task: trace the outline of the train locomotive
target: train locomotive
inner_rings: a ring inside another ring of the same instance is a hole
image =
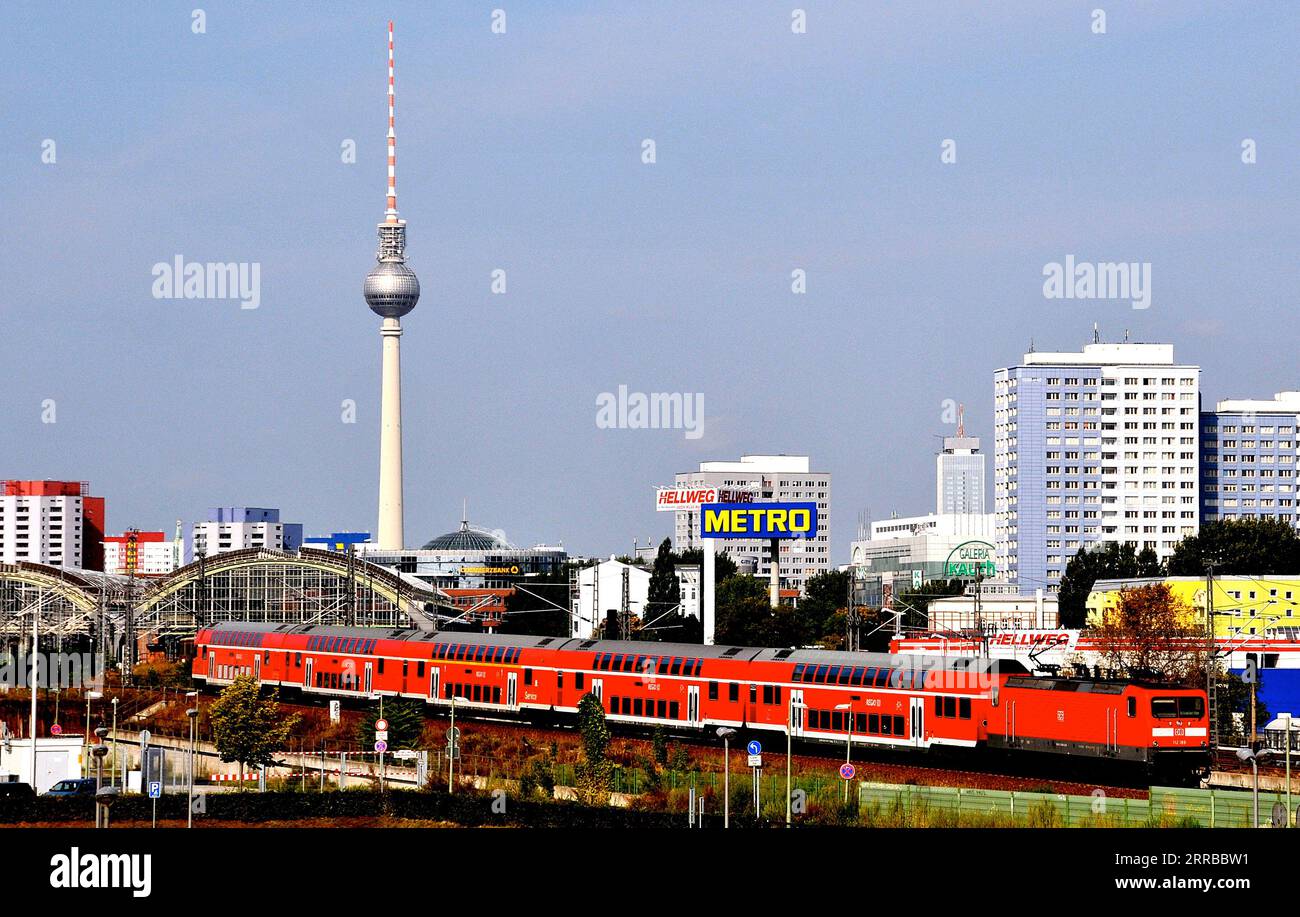
[[[1054,754],[1146,764],[1149,768],[1190,774],[1205,768],[1210,754],[1205,692],[1129,681],[1034,676],[1016,660],[596,640],[472,633],[226,622],[201,628],[196,635],[193,675],[197,683],[220,688],[242,674],[305,697],[361,700],[378,695],[411,698],[466,714],[544,722],[573,720],[581,698],[589,693],[600,699],[610,723],[688,734],[728,725],[754,734],[790,732],[798,741],[913,749],[967,748],[975,753]]]

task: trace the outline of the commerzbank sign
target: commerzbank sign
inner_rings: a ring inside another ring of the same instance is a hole
[[[950,553],[945,563],[945,575],[949,578],[973,578],[981,577],[987,579],[993,577],[996,572],[994,545],[981,541],[968,541],[957,546]]]

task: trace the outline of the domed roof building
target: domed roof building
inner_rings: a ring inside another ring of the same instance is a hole
[[[515,546],[506,541],[500,532],[491,532],[484,529],[470,526],[468,519],[462,519],[460,529],[433,538],[422,546],[421,550],[434,551],[472,551],[515,550]]]

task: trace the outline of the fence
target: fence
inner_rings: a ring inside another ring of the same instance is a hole
[[[861,810],[930,822],[941,821],[945,815],[950,823],[956,822],[1091,827],[1192,826],[1224,828],[1247,828],[1253,825],[1254,800],[1250,792],[1152,787],[1148,799],[1111,798],[1100,794],[1087,796],[942,787],[863,783],[859,791]],[[1260,792],[1259,799],[1261,824],[1268,824],[1275,803],[1286,804],[1285,792]],[[1300,813],[1292,813],[1296,824],[1300,824]]]

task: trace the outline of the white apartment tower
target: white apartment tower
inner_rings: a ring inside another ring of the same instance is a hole
[[[783,587],[802,590],[808,577],[831,569],[830,545],[831,523],[829,512],[831,477],[829,472],[812,472],[809,456],[767,455],[745,455],[737,462],[719,461],[701,463],[698,471],[676,474],[677,485],[702,486],[752,493],[755,502],[816,502],[818,509],[818,533],[812,539],[789,539],[780,541],[780,571]],[[719,551],[725,551],[741,566],[764,578],[770,576],[770,542],[763,539],[728,539],[715,542]],[[676,512],[675,543],[678,550],[701,547],[698,513],[691,511]]]
[[[1175,363],[1172,344],[1091,343],[1080,352],[1025,353],[1022,364],[995,370],[995,521],[998,573],[1028,595],[1038,588],[1055,589],[1069,559],[1081,548],[1101,542],[1132,542],[1166,559],[1180,540],[1199,528],[1199,471],[1198,454],[1199,366]]]

